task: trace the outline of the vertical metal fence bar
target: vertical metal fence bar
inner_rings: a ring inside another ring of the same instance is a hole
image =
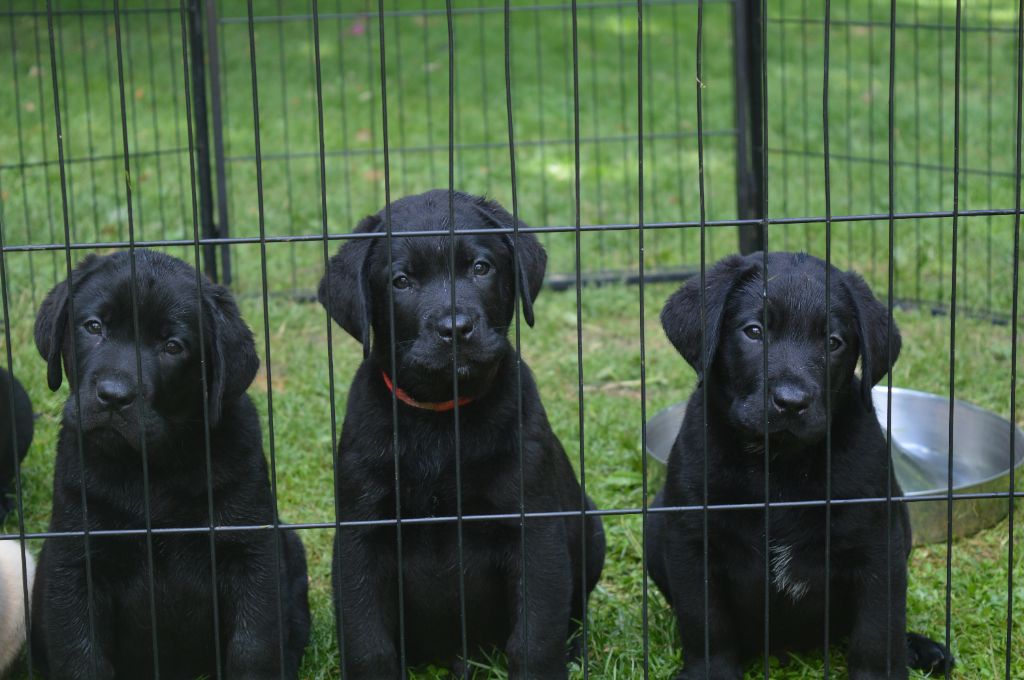
[[[971,138],[969,112],[966,100],[961,100],[962,109],[959,113],[962,119],[960,135],[960,162],[964,171],[961,178],[962,187],[960,197],[961,209],[969,210],[971,206],[970,195],[971,174],[970,170],[970,142]],[[969,253],[971,220],[965,219],[959,227],[961,233],[959,238],[961,249],[958,255],[960,261],[958,266],[962,272],[962,281],[958,283],[958,294],[965,305],[970,305],[970,278]],[[961,37],[961,53],[958,61],[963,82],[970,83],[969,62],[970,30],[963,30]],[[970,6],[964,8],[962,21],[966,27],[970,29],[968,13]]]
[[[273,404],[273,372],[269,307],[268,296],[269,290],[267,270],[267,247],[265,227],[265,216],[259,98],[253,0],[247,0],[248,33],[252,98],[254,143],[260,254],[262,312],[264,325],[265,367],[267,387],[268,435],[270,478],[272,499],[272,519],[275,556],[274,563],[274,574],[281,574],[281,534],[278,513],[278,495],[276,467],[276,449]],[[274,580],[277,621],[279,666],[281,677],[285,676],[284,606],[280,577]]]
[[[401,498],[401,475],[397,397],[400,377],[397,371],[394,290],[392,286],[388,286],[389,356],[389,362],[394,389],[391,390],[392,442],[394,455],[396,535],[397,592],[400,672],[403,679],[407,674],[406,636],[405,623],[403,549]],[[393,272],[393,230],[391,209],[390,150],[387,86],[387,66],[384,17],[384,0],[378,0],[377,11],[379,38],[379,54],[381,109],[381,122],[384,182],[385,243],[387,252],[387,272]],[[372,31],[366,30],[368,40]],[[371,98],[371,124],[373,107]],[[370,74],[373,69],[371,59]]]
[[[640,448],[642,481],[641,528],[641,546],[646,546],[648,526],[648,484],[646,414],[647,387],[646,381],[645,304],[645,264],[644,251],[645,247],[644,230],[645,205],[644,196],[645,185],[644,160],[644,89],[643,85],[644,71],[644,31],[643,0],[636,0],[637,46],[636,50],[637,86],[637,181],[638,239],[637,243],[638,263],[638,292],[639,318],[638,323],[641,419],[640,424],[641,444]],[[643,644],[643,678],[649,678],[650,662],[649,590],[647,579],[641,580],[642,591],[641,596]],[[646,552],[641,550],[641,572],[647,574]]]
[[[699,290],[701,338],[700,375],[704,382],[705,395],[709,394],[711,377],[709,362],[707,303],[706,297],[707,241],[705,173],[705,160],[703,110],[703,80],[704,0],[697,0],[696,53],[696,82],[695,86],[697,129],[698,169],[698,185],[700,244]],[[708,411],[708,399],[704,397],[701,404],[702,425],[701,430],[703,453],[701,476],[702,492],[702,581],[704,630],[703,653],[705,661],[705,680],[711,680],[710,671],[711,650],[710,645],[710,566],[708,446],[709,442]]]
[[[824,0],[824,30],[823,39],[824,55],[822,85],[822,120],[824,202],[825,216],[825,307],[826,329],[824,340],[824,351],[825,437],[826,450],[825,473],[825,497],[824,514],[825,518],[824,579],[825,588],[823,606],[823,673],[825,680],[831,677],[830,631],[831,609],[831,561],[832,539],[831,527],[832,511],[832,398],[830,360],[830,341],[832,330],[832,276],[832,225],[830,131],[829,119],[830,109],[829,95],[830,91],[831,23],[831,0]]]
[[[464,680],[468,680],[471,674],[467,630],[465,576],[462,471],[461,426],[458,377],[458,337],[456,317],[456,242],[454,209],[455,155],[454,151],[455,123],[455,49],[453,20],[451,0],[446,0],[446,17],[448,60],[448,192],[449,269],[450,317],[452,325],[452,389],[455,471],[457,551],[460,647],[462,654]],[[513,184],[516,177],[513,172]]]
[[[875,159],[876,148],[875,109],[874,97],[876,81],[875,72],[875,28],[874,3],[870,1],[867,5],[868,73],[868,120],[867,141],[869,150],[868,155],[871,160]],[[877,230],[874,222],[870,222],[866,225],[869,230],[870,239],[869,254],[869,265],[870,281],[875,282],[875,270],[877,259]],[[868,177],[869,211],[875,213],[878,209],[876,191],[876,175],[874,162],[868,162]]]
[[[953,506],[953,490],[954,482],[953,467],[954,445],[955,388],[958,255],[958,218],[960,190],[961,73],[962,0],[956,0],[954,102],[953,171],[952,204],[952,227],[950,293],[949,383],[947,504],[946,571],[945,606],[945,645],[951,648],[952,594]],[[951,669],[947,668],[944,677],[949,680]]]
[[[575,309],[576,317],[577,400],[579,439],[581,554],[580,567],[581,571],[580,578],[581,599],[583,606],[581,635],[582,665],[584,680],[590,677],[589,656],[589,636],[588,613],[589,609],[586,574],[587,556],[587,513],[585,450],[586,446],[585,428],[582,305],[581,203],[580,116],[578,18],[577,0],[571,0],[573,96],[574,212],[574,228]]]
[[[985,206],[992,206],[994,202],[992,194],[992,158],[995,152],[995,148],[992,144],[992,101],[993,97],[992,82],[992,45],[995,41],[993,36],[989,35],[988,39],[985,43],[985,74],[987,78],[986,86],[985,110],[986,164],[985,169],[988,174],[987,194],[985,198]],[[987,229],[985,244],[985,308],[990,315],[993,311],[992,301],[992,217],[987,217],[984,222]],[[988,24],[990,29],[993,25],[992,11],[993,12],[992,0],[988,0]]]
[[[1020,238],[1022,195],[1022,150],[1024,122],[1024,0],[1020,0],[1018,6],[1016,39],[1016,114],[1014,180],[1013,258],[1011,315],[1010,386],[1009,424],[1010,430],[1008,495],[1007,562],[1007,603],[1005,645],[1005,680],[1011,680],[1011,645],[1013,640],[1014,574],[1015,493],[1018,484],[1015,474],[1016,452],[1017,387],[1018,323],[1020,272]]]
[[[921,129],[920,84],[920,28],[920,0],[915,0],[913,12],[913,54],[914,130],[914,202],[911,210],[922,210],[921,157]],[[921,271],[922,267],[920,258],[915,258],[914,271],[914,300],[922,301],[921,280]],[[915,242],[915,253],[921,253],[921,220],[914,220]]]
[[[135,226],[133,210],[133,183],[128,136],[128,111],[126,106],[124,56],[120,1],[114,0],[115,41],[121,126],[121,135],[128,229],[131,284],[130,288],[136,377],[135,381],[139,392],[143,393],[142,374],[141,341],[139,318],[139,296],[136,264],[135,237]],[[159,649],[156,604],[155,571],[150,500],[150,480],[148,454],[145,429],[141,409],[136,409],[142,472],[144,521],[146,532],[145,536],[149,609],[153,652],[153,667],[154,677],[159,680],[160,674]]]
[[[521,276],[514,275],[515,314],[514,319],[514,340],[516,371],[516,439],[519,479],[520,553],[522,569],[521,578],[521,591],[519,595],[520,611],[518,615],[522,622],[523,654],[522,665],[524,674],[529,677],[529,621],[527,604],[529,595],[527,583],[527,544],[525,493],[525,470],[523,446],[523,414],[522,393],[523,389],[521,347]],[[518,273],[520,269],[519,230],[519,211],[516,160],[515,132],[513,110],[511,45],[511,10],[509,0],[504,0],[504,80],[511,189],[513,227],[513,270]]]
[[[895,247],[895,120],[896,36],[896,0],[891,0],[889,22],[889,71],[888,75],[887,150],[888,213],[887,294],[886,365],[891,368],[886,373],[887,399],[886,424],[886,574],[886,668],[888,673],[892,667],[892,658],[896,650],[892,649],[892,614],[894,593],[892,579],[893,548],[892,543],[892,500],[893,496],[892,445],[892,367],[895,359],[894,354],[893,337],[895,333],[894,311]],[[905,578],[902,585],[904,601],[904,627],[905,623],[905,598],[907,587]],[[894,558],[906,562],[906,555],[901,552]]]
[[[71,236],[63,136],[54,29],[52,0],[46,0],[46,15],[56,139],[61,192],[61,204],[64,232],[65,271],[68,290],[68,318],[75,319],[73,270],[71,260]],[[82,506],[83,529],[82,533],[86,579],[86,595],[89,642],[94,648],[96,641],[95,605],[88,506],[86,483],[83,473],[80,485],[80,498]],[[79,469],[85,471],[85,462],[80,399],[75,398],[76,416],[75,432]],[[72,373],[68,381],[73,383],[71,390],[76,397],[80,386],[77,360],[76,343],[70,342],[68,364]],[[90,659],[95,663],[95,655]]]
[[[994,98],[993,83],[993,49],[994,37],[990,34],[986,43],[986,74],[987,78],[986,99],[986,170],[988,175],[987,192],[985,205],[989,207],[994,204],[993,187],[993,158],[994,154],[993,135],[993,102]],[[993,302],[992,298],[993,282],[993,217],[986,217],[986,271],[985,308],[990,316],[993,312]],[[989,0],[987,8],[989,27],[993,25],[993,0]]]
[[[946,3],[938,3],[938,23],[939,27],[937,34],[938,45],[937,50],[938,95],[937,154],[937,159],[933,159],[939,169],[936,173],[936,182],[937,196],[945,196],[945,129],[945,50],[944,41],[946,30],[944,10]],[[942,255],[945,251],[945,227],[942,220],[935,220],[936,229],[938,238],[938,276],[936,281],[937,293],[935,297],[937,304],[942,304],[945,300],[945,289],[943,283],[945,276],[945,261]]]
[[[801,66],[801,110],[803,130],[809,129],[809,109],[808,84],[810,80],[809,69],[808,46],[809,41],[808,30],[809,21],[807,0],[801,0],[801,20],[800,24]],[[811,180],[810,168],[811,152],[809,136],[804,136],[804,151],[802,160],[803,180],[804,186],[810,186]],[[804,249],[809,252],[811,248],[810,235],[811,225],[804,224]],[[804,215],[811,215],[810,192],[804,190]],[[784,185],[789,186],[789,177],[785,176]],[[780,59],[784,63],[786,59],[784,54]],[[784,50],[786,46],[784,42],[780,47]],[[785,92],[784,83],[780,89]],[[789,249],[784,244],[784,249]],[[767,56],[765,62],[767,68]],[[787,110],[784,106],[783,111]]]
[[[332,467],[332,480],[334,484],[334,507],[335,533],[340,532],[340,501],[337,489],[338,479],[337,451],[338,439],[337,435],[336,390],[334,377],[333,326],[330,310],[333,306],[330,297],[334,289],[331,282],[331,273],[328,235],[329,227],[329,218],[327,194],[326,148],[324,128],[323,84],[322,71],[319,0],[312,0],[315,77],[317,113],[319,164],[322,255],[324,270],[325,290],[328,297],[324,306],[327,354]],[[344,620],[341,603],[334,606],[334,619],[339,645],[340,675],[342,679],[347,678],[346,657],[342,632]],[[344,556],[339,552],[335,558],[341,563]],[[341,43],[339,34],[339,53]]]
[[[755,52],[760,56],[752,59],[759,68],[755,72],[760,81],[760,92],[754,91],[751,99],[761,106],[753,106],[753,113],[760,113],[760,119],[752,122],[752,128],[761,130],[759,138],[754,137],[755,144],[760,141],[760,149],[755,145],[751,150],[755,161],[760,163],[763,191],[759,197],[761,201],[760,211],[762,222],[760,233],[762,260],[762,295],[763,303],[762,322],[764,331],[762,335],[762,397],[764,441],[764,561],[763,570],[764,598],[763,607],[764,615],[762,669],[765,680],[769,679],[770,626],[770,604],[769,589],[771,580],[770,565],[771,539],[770,464],[771,457],[768,421],[768,372],[769,318],[768,311],[769,295],[768,286],[770,275],[768,268],[768,200],[767,169],[768,165],[767,50],[767,0],[753,0],[748,4],[752,8],[757,7],[758,14],[748,26],[749,34],[761,38],[750,51],[751,57]]]
[[[1009,418],[1011,430],[1009,452],[1010,460],[1008,490],[1007,607],[1005,645],[1005,680],[1011,679],[1011,647],[1013,634],[1014,580],[1013,575],[1014,555],[1015,495],[1017,484],[1015,473],[1017,357],[1019,292],[1022,155],[1022,129],[1024,125],[1024,0],[1018,4],[1017,26],[1016,93],[1017,98],[1015,142],[1014,189],[1015,212],[1014,217],[1012,295],[1010,324],[1011,330],[1010,411]]]
[[[779,13],[782,19],[778,21],[779,31],[779,37],[778,44],[781,50],[779,61],[779,95],[781,111],[789,112],[787,70],[788,56],[785,51],[788,44],[786,38],[786,29],[789,17],[786,0],[779,0]],[[789,162],[792,154],[783,153],[781,158],[782,164],[782,194],[781,201],[783,214],[791,214],[790,191],[791,184]],[[788,123],[789,115],[782,115],[780,123],[782,140],[788,140],[790,132]],[[789,235],[790,229],[784,229],[782,235],[782,244],[783,250],[790,250]],[[808,114],[804,103],[803,111],[804,117],[802,129],[807,130],[806,114]],[[804,185],[807,186],[807,163],[804,162]],[[804,80],[807,76],[806,67],[806,52],[804,52]],[[807,150],[805,141],[804,156],[806,162]],[[801,29],[806,25],[806,21],[800,21]],[[807,205],[806,191],[803,205]],[[801,14],[801,19],[806,19],[805,12]],[[806,41],[806,32],[802,39]],[[805,209],[804,214],[809,214]],[[803,9],[806,10],[806,2]]]
[[[188,30],[190,13],[187,4],[189,0],[179,0],[182,77],[185,105],[185,117],[188,145],[193,251],[193,264],[196,271],[198,330],[202,371],[203,405],[203,435],[208,523],[208,541],[210,552],[211,600],[213,619],[213,636],[215,671],[218,680],[224,677],[220,636],[220,615],[213,489],[213,480],[209,409],[209,398],[205,336],[203,318],[203,296],[197,292],[201,290],[202,251],[200,244],[200,211],[198,199],[195,136],[193,128],[189,56],[188,51],[189,41]]]

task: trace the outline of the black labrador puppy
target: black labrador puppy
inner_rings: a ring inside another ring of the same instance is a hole
[[[24,460],[32,441],[34,429],[34,420],[31,401],[22,384],[5,370],[0,367],[0,525],[14,505],[9,495],[16,491],[15,483],[16,464]]]
[[[437,190],[392,202],[389,208],[393,237],[391,259],[384,238],[349,240],[332,259],[319,288],[319,299],[343,328],[364,344],[365,358],[351,385],[335,469],[341,521],[394,519],[399,506],[402,519],[502,514],[502,519],[463,522],[460,533],[456,522],[402,524],[400,540],[394,524],[340,528],[334,544],[333,580],[343,666],[349,679],[401,677],[401,656],[409,667],[429,662],[452,666],[460,673],[469,667],[462,655],[461,608],[468,656],[498,648],[507,652],[510,678],[567,678],[567,641],[577,634],[585,600],[602,570],[605,544],[600,517],[576,515],[519,520],[521,497],[526,512],[577,512],[595,507],[582,494],[570,462],[550,426],[532,375],[506,337],[516,308],[515,290],[518,282],[523,320],[533,325],[533,303],[541,287],[547,256],[533,235],[519,234],[517,248],[510,233],[456,235],[453,273],[449,265],[451,240],[446,236],[400,236],[410,230],[511,229],[514,218],[494,201],[453,192],[451,222],[448,191]],[[361,234],[386,232],[386,212],[365,218],[355,230]],[[458,375],[459,422],[455,429],[453,372]],[[393,428],[393,397],[397,406],[397,433]]]
[[[71,280],[57,284],[41,305],[35,327],[36,346],[47,363],[49,388],[57,390],[66,373],[71,391],[64,407],[55,468],[51,532],[144,528],[147,510],[153,529],[269,525],[277,521],[263,452],[258,414],[245,392],[259,368],[253,338],[228,290],[198,278],[195,270],[184,262],[155,251],[137,250],[134,255],[134,282],[130,253],[86,257],[72,272]],[[32,652],[45,675],[52,678],[144,678],[189,678],[221,672],[228,678],[296,678],[310,626],[305,555],[299,537],[292,531],[249,530],[217,532],[212,557],[210,533],[152,534],[152,571],[145,535],[47,538],[41,551],[34,591]]]
[[[669,340],[697,372],[700,383],[689,400],[684,421],[670,455],[666,483],[653,504],[658,508],[703,505],[705,471],[708,504],[760,504],[765,502],[765,455],[769,455],[769,501],[776,502],[825,500],[829,444],[831,448],[831,498],[836,499],[879,498],[902,493],[888,466],[889,452],[871,401],[871,389],[891,368],[900,351],[901,338],[886,309],[857,274],[830,268],[830,307],[826,308],[826,263],[806,254],[772,253],[767,256],[768,297],[765,305],[763,254],[727,257],[707,272],[702,300],[699,278],[692,279],[668,300],[660,317]],[[946,647],[905,630],[906,560],[912,544],[906,504],[834,504],[831,509],[831,571],[825,575],[826,519],[824,505],[771,508],[765,553],[765,509],[711,510],[707,517],[707,600],[705,594],[703,511],[653,512],[646,547],[650,575],[673,608],[678,620],[686,663],[678,679],[740,680],[747,662],[763,653],[765,597],[769,598],[771,653],[822,648],[825,628],[825,591],[829,589],[830,640],[848,639],[847,656],[850,679],[908,678],[907,666],[927,671],[945,669],[953,660]]]

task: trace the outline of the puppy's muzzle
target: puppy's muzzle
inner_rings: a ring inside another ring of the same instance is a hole
[[[796,385],[784,384],[776,387],[772,390],[771,397],[772,404],[779,414],[789,417],[802,415],[806,412],[812,401],[812,396],[810,392]]]
[[[113,412],[120,411],[132,405],[136,401],[137,393],[135,381],[126,376],[108,376],[96,380],[96,398],[102,410]]]
[[[454,338],[460,342],[468,340],[473,336],[476,324],[470,315],[461,313],[456,313],[454,317],[450,314],[446,314],[442,316],[436,321],[435,328],[437,334],[442,341],[446,343],[452,343]]]

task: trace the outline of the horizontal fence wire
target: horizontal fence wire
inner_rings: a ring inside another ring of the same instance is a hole
[[[393,519],[290,523],[279,523],[281,529],[327,529],[337,527],[364,527],[429,524],[456,524],[460,519],[467,522],[482,522],[500,520],[576,518],[582,514],[588,517],[640,516],[644,509],[638,506],[627,508],[538,512],[451,515],[432,517],[408,517]],[[945,492],[934,494],[886,497],[837,498],[794,501],[771,501],[771,508],[823,508],[828,504],[839,506],[932,503],[942,503],[944,507],[949,499]],[[761,510],[765,507],[763,502],[751,503],[712,503],[704,505],[648,507],[647,513],[702,513],[706,511],[730,511]],[[1024,491],[999,491],[995,492],[954,493],[953,501],[992,500],[1005,500],[1024,498]],[[212,527],[213,533],[223,533],[255,531],[277,531],[273,525],[230,525]],[[210,527],[153,527],[152,534],[190,534],[211,532]],[[133,529],[89,530],[88,536],[144,536],[149,529]],[[84,531],[57,532],[26,532],[25,538],[32,539],[84,537]],[[21,538],[21,534],[0,534],[0,540],[12,540]]]

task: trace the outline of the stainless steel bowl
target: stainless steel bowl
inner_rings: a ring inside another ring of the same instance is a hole
[[[947,397],[901,388],[892,388],[892,456],[896,476],[906,496],[945,496],[940,499],[908,502],[916,545],[946,541],[947,531],[949,401]],[[1024,434],[1018,426],[1012,428],[1008,420],[967,402],[956,400],[954,406],[953,471],[953,536],[967,536],[994,525],[1006,516],[1009,506],[1006,498],[963,498],[964,495],[1009,491],[1011,431],[1015,441],[1013,466],[1019,470],[1024,462]],[[646,427],[648,453],[653,459],[665,463],[683,420],[685,409],[684,402],[669,406],[652,417]],[[886,424],[887,392],[886,387],[875,387],[873,393],[876,413],[884,429]]]

